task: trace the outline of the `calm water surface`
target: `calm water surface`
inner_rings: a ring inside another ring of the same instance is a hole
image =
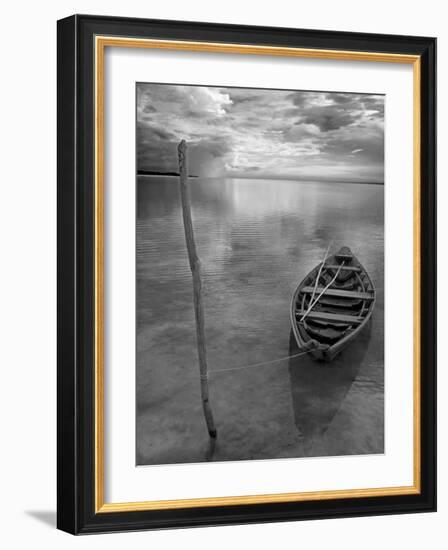
[[[194,231],[204,279],[207,349],[210,371],[282,358],[298,352],[290,336],[289,303],[296,285],[323,257],[330,241],[333,251],[343,245],[349,246],[367,269],[377,289],[378,297],[371,326],[331,364],[321,364],[305,357],[261,367],[210,374],[210,397],[218,432],[216,444],[210,443],[203,419],[200,399],[191,277],[186,249],[177,177],[139,176],[137,210],[137,464],[143,464],[377,453],[383,452],[384,429],[383,400],[383,249],[384,241],[383,186],[354,184],[231,179],[190,179]]]

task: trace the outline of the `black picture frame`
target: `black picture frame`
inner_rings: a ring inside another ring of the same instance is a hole
[[[314,519],[436,511],[436,152],[436,38],[248,26],[79,15],[58,21],[58,169],[58,385],[57,416],[58,420],[57,527],[73,534]],[[420,378],[421,474],[419,494],[376,496],[304,501],[152,510],[118,511],[97,513],[95,509],[95,421],[94,333],[95,285],[94,276],[95,248],[94,244],[95,218],[95,146],[94,41],[96,35],[285,47],[412,55],[420,57],[421,79],[420,141],[421,145],[420,180],[421,252]]]

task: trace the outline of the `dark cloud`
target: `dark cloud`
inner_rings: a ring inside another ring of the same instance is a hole
[[[313,102],[317,100],[321,100],[327,95],[317,92],[305,92],[299,91],[301,92],[293,92],[288,94],[287,97],[288,100],[291,100],[292,104],[299,107],[303,107],[307,105],[313,104]]]
[[[382,118],[384,113],[384,104],[382,96],[376,96],[360,94],[318,92],[293,92],[288,97],[294,106],[285,110],[285,114],[295,119],[294,124],[313,124],[319,128],[321,132],[337,130],[345,126],[360,123],[363,118],[378,119]]]
[[[352,103],[354,98],[353,94],[335,93],[333,94],[327,94],[327,96],[331,99],[333,103],[340,105],[346,105]],[[356,96],[357,99],[360,96]]]
[[[175,137],[172,133],[167,131],[162,128],[151,127],[148,133],[154,135],[158,138],[162,140],[171,140],[175,138]]]
[[[145,104],[142,109],[144,113],[152,113],[156,112],[156,108],[149,104]]]
[[[308,107],[305,111],[302,117],[301,122],[308,124],[313,124],[319,128],[323,132],[331,130],[336,130],[344,126],[352,124],[359,119],[359,115],[352,112],[346,109],[333,106],[318,106],[314,107]]]
[[[189,163],[191,172],[199,176],[208,177],[222,174],[225,169],[224,157],[228,149],[228,145],[218,141],[212,142],[201,142],[191,145],[189,152]]]
[[[242,104],[247,104],[247,103],[260,101],[262,98],[262,96],[253,94],[243,95],[244,93],[239,93],[231,92],[230,95],[232,101],[235,106]]]

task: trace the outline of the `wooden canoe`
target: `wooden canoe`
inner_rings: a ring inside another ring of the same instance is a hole
[[[372,280],[362,265],[348,247],[342,247],[338,252],[316,266],[302,281],[295,290],[291,304],[291,324],[299,349],[308,351],[318,360],[331,361],[361,332],[370,319],[375,305],[376,293]]]

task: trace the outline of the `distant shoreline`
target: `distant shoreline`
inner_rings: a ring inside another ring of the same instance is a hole
[[[137,175],[159,176],[166,176],[179,177],[180,174],[177,172],[162,172],[152,171],[142,170],[138,170]],[[190,174],[189,177],[194,177],[194,178],[198,177],[198,176]]]
[[[333,180],[328,180],[322,179],[318,180],[300,179],[277,178],[273,177],[272,178],[240,177],[226,176],[228,177],[201,177],[194,175],[189,175],[190,178],[211,179],[211,180],[218,179],[245,180],[274,181],[286,181],[298,183],[317,183],[340,184],[374,185],[384,186],[384,182],[373,182],[355,181]],[[164,173],[160,172],[138,171],[137,176],[172,177],[179,177],[179,173],[171,172]]]

